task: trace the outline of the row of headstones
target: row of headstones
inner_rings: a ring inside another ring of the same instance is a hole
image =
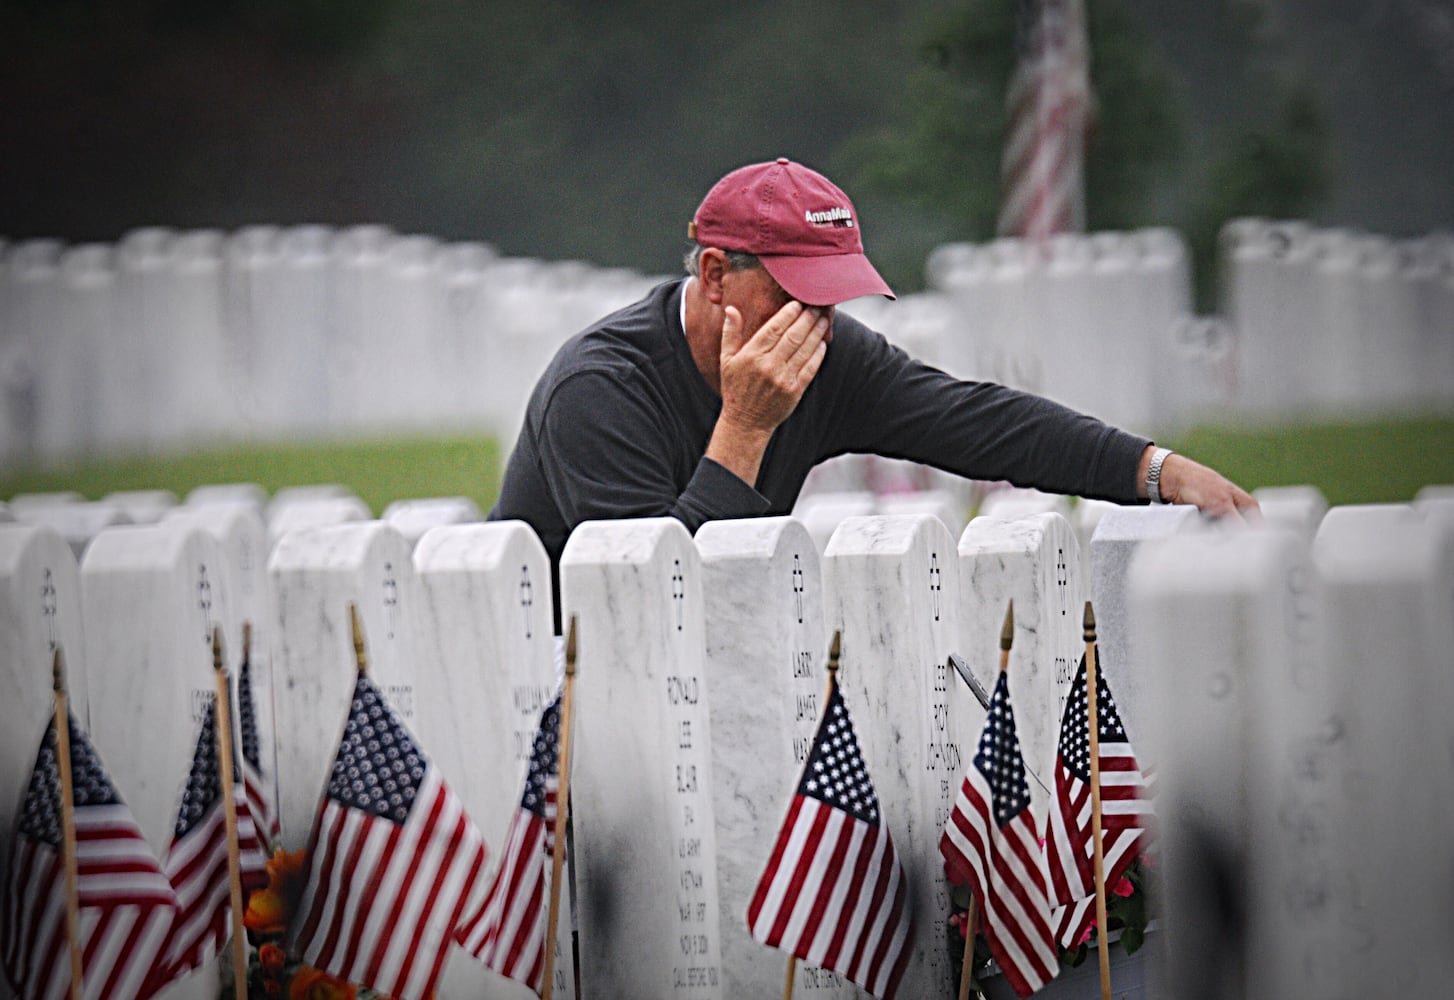
[[[383,227],[257,226],[232,232],[137,229],[117,243],[66,247],[51,239],[0,245],[0,458],[55,459],[116,449],[161,450],[234,438],[262,439],[343,432],[487,427],[509,440],[518,428],[527,391],[560,343],[598,317],[638,297],[654,280],[626,270],[500,257],[487,245],[397,235]],[[1255,419],[1347,410],[1402,411],[1454,402],[1454,240],[1441,235],[1408,241],[1240,219],[1224,230],[1222,318],[1194,316],[1187,248],[1171,229],[1056,236],[1043,246],[1012,239],[940,246],[926,262],[929,291],[898,300],[860,299],[845,308],[914,353],[960,377],[991,380],[1041,393],[1125,427],[1169,428],[1234,411]]]
[[[1006,600],[1015,599],[1017,630],[1010,682],[1039,816],[1048,808],[1059,714],[1080,648],[1081,548],[1061,515],[975,518],[958,541],[930,514],[850,518],[839,527],[821,557],[806,529],[792,518],[710,523],[693,540],[671,519],[586,525],[571,539],[560,572],[565,616],[577,618],[581,636],[574,780],[576,873],[583,980],[605,995],[756,996],[781,987],[784,958],[749,941],[742,916],[821,709],[823,647],[831,627],[844,633],[844,687],[889,824],[908,866],[918,935],[906,995],[943,996],[950,988],[942,928],[949,902],[935,843],[984,714],[945,660],[958,651],[984,688],[993,682],[995,640]],[[1290,532],[1188,534],[1199,519],[1188,509],[1118,509],[1103,514],[1090,550],[1105,666],[1131,733],[1144,732],[1168,804],[1168,925],[1192,928],[1218,892],[1265,903],[1245,924],[1296,938],[1309,922],[1276,923],[1277,906],[1303,887],[1324,918],[1314,948],[1339,939],[1327,906],[1352,902],[1370,910],[1358,940],[1426,939],[1425,912],[1392,907],[1418,885],[1356,873],[1326,840],[1343,816],[1398,858],[1419,846],[1436,866],[1449,851],[1430,841],[1449,825],[1409,823],[1403,795],[1448,784],[1450,759],[1437,712],[1450,707],[1426,654],[1441,649],[1454,595],[1447,526],[1448,500],[1432,494],[1415,508],[1337,509],[1323,521],[1316,496],[1279,497]],[[200,703],[210,685],[206,638],[215,624],[234,637],[245,619],[257,632],[261,705],[273,707],[285,846],[302,847],[351,685],[346,605],[360,606],[376,678],[460,793],[491,845],[501,845],[540,710],[555,688],[548,568],[538,542],[523,524],[453,525],[427,532],[416,545],[381,521],[302,530],[283,536],[263,569],[261,519],[236,503],[143,527],[109,528],[95,538],[78,573],[68,545],[44,526],[0,525],[7,666],[3,804],[14,801],[44,724],[50,648],[58,641],[71,651],[78,706],[153,844],[163,851]],[[1348,659],[1270,657],[1318,621],[1386,640],[1377,663],[1402,669],[1361,682]],[[1215,821],[1196,835],[1240,863],[1206,885],[1177,818]],[[443,996],[465,989],[519,993],[456,960]],[[1275,867],[1296,835],[1295,859],[1339,868],[1315,886]],[[850,996],[838,977],[803,968],[800,989]],[[1389,738],[1369,725],[1394,705],[1417,709]],[[1175,546],[1129,566],[1143,538],[1176,533]],[[1335,685],[1369,684],[1319,716]],[[1320,738],[1332,748],[1310,763],[1290,753]],[[1324,583],[1310,584],[1307,543],[1314,538]],[[1331,662],[1326,684],[1308,686],[1307,665]],[[1367,558],[1398,523],[1392,558]],[[1408,783],[1369,781],[1386,762]],[[1390,564],[1423,573],[1399,584]],[[1362,818],[1366,806],[1400,807]]]
[[[596,318],[639,297],[654,281],[629,270],[499,256],[490,246],[397,235],[385,227],[255,226],[231,232],[140,229],[116,243],[66,246],[52,239],[0,244],[0,459],[27,455],[47,460],[118,449],[156,451],[241,438],[263,440],[344,432],[488,427],[506,436],[517,428],[529,387],[561,342]]]

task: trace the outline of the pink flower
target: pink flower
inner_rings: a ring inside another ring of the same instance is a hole
[[[1134,891],[1134,887],[1128,877],[1122,875],[1116,884],[1112,889],[1113,894],[1118,897],[1124,898],[1132,895]]]
[[[1077,942],[1077,945],[1086,945],[1090,940],[1095,927],[1095,919],[1093,918],[1087,926]]]

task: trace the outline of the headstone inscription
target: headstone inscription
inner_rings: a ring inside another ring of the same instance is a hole
[[[355,604],[362,624],[370,676],[428,755],[435,752],[428,734],[418,732],[415,689],[419,665],[414,636],[418,589],[409,545],[396,530],[380,521],[367,521],[288,532],[277,542],[266,565],[274,601],[272,658],[277,745],[279,799],[283,846],[290,851],[304,848],[334,754],[355,681],[355,659],[349,608]]]
[[[711,742],[700,559],[685,528],[673,518],[582,523],[569,538],[560,565],[563,622],[577,621],[579,659],[575,686],[572,806],[582,988],[604,996],[722,998],[716,839],[713,814]]]
[[[1332,949],[1348,995],[1433,995],[1443,992],[1454,973],[1454,963],[1439,934],[1454,913],[1447,881],[1437,874],[1454,868],[1448,832],[1454,824],[1454,741],[1447,722],[1454,707],[1454,676],[1450,670],[1454,631],[1454,538],[1439,525],[1412,517],[1392,523],[1377,510],[1331,509],[1313,544],[1313,557],[1326,594],[1327,662],[1341,734],[1338,775],[1343,787],[1329,823],[1338,863],[1334,869],[1354,909],[1338,926],[1339,936]]]
[[[427,531],[414,548],[413,559],[419,585],[419,658],[430,667],[417,677],[418,732],[429,742],[428,752],[484,837],[489,853],[487,877],[492,877],[504,858],[510,824],[519,809],[532,747],[543,712],[560,690],[553,654],[550,566],[544,549],[528,524],[513,521],[440,526]],[[485,996],[525,1000],[534,994],[527,987],[501,977],[467,955],[456,951],[447,964],[441,996]],[[563,879],[553,979],[554,997],[573,997],[569,877]]]
[[[1184,532],[1144,542],[1134,557],[1127,575],[1130,614],[1135,623],[1132,669],[1148,679],[1151,709],[1142,741],[1156,764],[1156,810],[1166,931],[1163,941],[1167,995],[1190,998],[1274,996],[1300,998],[1353,996],[1329,955],[1337,946],[1337,926],[1356,905],[1337,877],[1332,841],[1333,805],[1343,790],[1335,771],[1342,735],[1329,701],[1319,642],[1320,602],[1303,541],[1288,530]]]
[[[1057,513],[1041,513],[1019,518],[978,517],[971,521],[959,542],[958,553],[961,599],[957,648],[986,693],[993,690],[998,672],[998,641],[1009,602],[1014,601],[1015,633],[1009,671],[1010,692],[1022,754],[1028,771],[1032,806],[1037,823],[1043,823],[1054,788],[1054,766],[1061,714],[1084,647],[1082,581],[1079,548],[1068,521]],[[969,743],[983,724],[984,712],[976,703],[975,723],[959,726],[960,737]]]
[[[237,634],[223,552],[217,540],[194,526],[179,523],[111,528],[96,536],[81,566],[82,608],[85,620],[91,733],[115,783],[156,855],[164,859],[170,844],[183,791],[191,768],[200,723],[216,695],[211,644],[214,626],[228,636]],[[170,1000],[201,1000],[217,996],[217,967],[214,961],[159,995]],[[229,642],[223,658],[229,669],[235,668],[238,649]]]
[[[905,868],[913,923],[912,952],[900,989],[904,996],[945,996],[953,989],[944,925],[950,914],[949,891],[938,846],[965,764],[966,734],[975,723],[973,695],[952,677],[947,658],[959,642],[960,576],[952,537],[938,519],[924,515],[851,517],[834,534],[823,556],[825,621],[828,629],[842,631],[841,687],[853,717],[867,769],[875,784],[885,822]]]
[[[1139,625],[1131,616],[1126,593],[1126,576],[1137,549],[1144,541],[1199,529],[1203,522],[1196,508],[1186,505],[1118,507],[1104,515],[1083,555],[1088,552],[1089,597],[1096,611],[1098,656],[1123,722],[1134,741],[1144,729],[1150,710],[1149,679],[1131,668],[1131,643]],[[1138,760],[1150,763],[1149,752],[1137,748]]]
[[[77,563],[69,547],[53,528],[8,522],[0,525],[0,640],[0,884],[5,886],[18,804],[22,801],[41,740],[54,713],[52,667],[57,647],[64,656],[71,711],[83,726],[88,720],[87,676],[81,619],[81,601]],[[0,996],[12,996],[0,978]]]
[[[748,934],[746,914],[806,758],[823,708],[825,635],[819,553],[805,527],[793,518],[774,517],[710,522],[699,529],[695,539],[702,561],[706,638],[706,672],[712,679],[711,719],[714,812],[716,817],[724,993],[729,996],[768,996],[783,987],[787,954],[766,948]],[[795,995],[820,997],[857,995],[857,990],[837,974],[799,962],[795,974]]]

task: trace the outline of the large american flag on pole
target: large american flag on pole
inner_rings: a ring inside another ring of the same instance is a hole
[[[261,758],[257,715],[252,685],[252,670],[249,655],[239,666],[237,685],[237,709],[241,747],[241,766],[247,797],[252,813],[265,842],[271,844],[277,841],[281,834],[277,810],[274,801],[274,786],[264,773]]]
[[[214,700],[209,703],[201,722],[191,767],[183,793],[164,869],[174,887],[180,907],[167,949],[170,978],[177,978],[213,959],[232,931],[227,841]],[[244,789],[234,772],[238,841],[242,883],[245,891],[265,884],[267,853],[243,793]]]
[[[467,920],[459,935],[460,945],[490,968],[541,993],[546,951],[547,913],[548,863],[553,856],[559,777],[560,696],[544,709],[533,745],[520,806],[512,819],[502,861],[480,911]]]
[[[1095,916],[1094,857],[1086,660],[1083,656],[1063,714],[1057,755],[1056,796],[1049,815],[1046,843],[1052,897],[1062,908],[1057,911],[1056,939],[1067,948],[1075,946]],[[1102,808],[1103,862],[1106,887],[1113,887],[1138,854],[1149,834],[1153,811],[1144,780],[1102,670],[1097,670],[1097,708]]]
[[[1025,997],[1044,986],[1060,971],[1051,928],[1051,911],[1024,764],[1009,696],[1007,673],[1001,672],[990,701],[986,724],[940,842],[940,849],[955,880],[968,883],[981,904],[983,928],[992,953],[1019,997]]]
[[[153,972],[162,965],[162,954],[178,906],[173,889],[85,734],[71,717],[69,723],[78,878],[79,926],[82,941],[84,996],[89,1000],[136,1000],[152,996],[161,985]],[[30,1000],[66,1000],[71,976],[66,923],[66,892],[62,845],[60,786],[56,727],[53,719],[42,741],[17,824],[3,900],[3,930],[0,947],[5,972],[17,994]]]
[[[293,949],[306,963],[338,977],[402,1000],[424,1000],[433,990],[485,861],[484,842],[460,803],[366,675],[360,671],[336,760],[307,848],[307,878],[294,923]]]
[[[758,941],[787,951],[806,961],[837,972],[881,999],[893,998],[910,957],[906,877],[888,830],[884,828],[875,789],[864,763],[849,713],[835,679],[795,795],[748,910],[749,931]]]
[[[1000,235],[1039,240],[1058,232],[1078,232],[1084,230],[1083,187],[1084,144],[1091,108],[1085,17],[1081,0],[1020,0],[1017,11],[1016,63],[1007,92],[1008,133],[1002,160],[1002,202],[998,228]]]

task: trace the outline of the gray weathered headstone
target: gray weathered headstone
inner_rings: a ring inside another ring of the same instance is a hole
[[[565,624],[577,619],[579,648],[571,799],[573,819],[581,979],[595,995],[714,998],[723,996],[708,686],[704,662],[704,628],[700,559],[685,528],[673,518],[582,523],[569,538],[559,566]]]
[[[406,726],[418,737],[427,756],[432,751],[429,735],[418,730],[415,693],[418,672],[429,668],[418,660],[415,632],[418,600],[410,546],[396,530],[380,521],[367,521],[289,532],[279,539],[266,566],[275,603],[272,652],[280,811],[283,845],[291,851],[305,846],[337,745],[356,675],[349,607],[356,604],[364,635],[369,674]]]
[[[845,521],[834,534],[823,556],[825,622],[843,635],[840,682],[881,807],[883,824],[893,838],[907,877],[913,946],[900,991],[906,996],[947,996],[952,989],[945,925],[950,913],[949,891],[938,844],[961,780],[972,729],[984,716],[972,713],[973,697],[952,675],[947,658],[959,642],[960,585],[954,541],[942,523],[929,515],[856,517]]]
[[[82,607],[85,624],[91,733],[114,781],[158,858],[166,857],[193,757],[199,726],[216,693],[211,646],[214,626],[233,636],[239,627],[232,608],[223,553],[217,540],[194,526],[181,523],[110,528],[96,536],[81,566]],[[218,987],[215,961],[161,994],[169,1000],[215,998]],[[224,661],[229,670],[236,667],[237,648],[229,643]]]
[[[826,685],[822,581],[818,552],[802,523],[790,518],[776,517],[711,522],[698,529],[695,542],[701,555],[706,619],[706,674],[711,677],[712,752],[719,875],[724,994],[730,996],[769,996],[782,989],[788,956],[753,939],[747,929],[746,912],[771,852],[821,716]],[[799,963],[795,978],[795,996],[856,996],[858,991],[835,973]]]
[[[550,571],[547,555],[533,531],[521,521],[439,526],[427,532],[414,547],[413,559],[419,585],[419,657],[431,667],[419,673],[416,690],[419,732],[428,740],[428,752],[482,834],[490,854],[487,876],[492,877],[504,857],[510,823],[518,812],[531,751],[541,715],[560,689],[553,653]],[[534,994],[528,988],[499,976],[465,954],[456,952],[448,961],[441,996],[486,996],[523,1000]],[[555,966],[555,996],[573,997],[569,877],[562,888]]]

